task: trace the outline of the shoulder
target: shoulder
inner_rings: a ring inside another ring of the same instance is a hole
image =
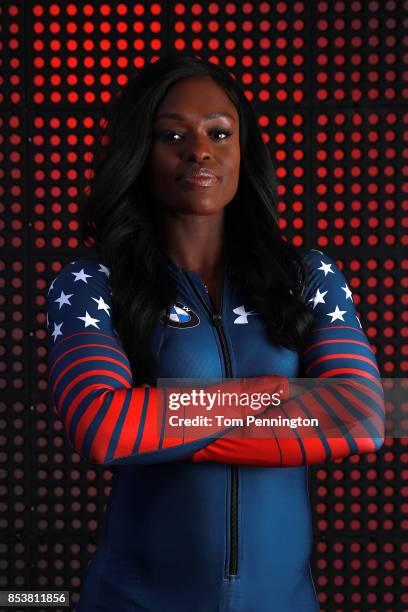
[[[296,266],[297,280],[300,292],[303,297],[310,291],[310,288],[313,283],[319,276],[318,270],[321,269],[325,276],[330,272],[327,271],[331,269],[331,273],[335,273],[339,270],[335,261],[324,252],[320,250],[313,248],[296,247],[297,253],[303,263],[303,270],[297,261]]]
[[[318,263],[322,260],[325,262],[330,262],[335,263],[334,259],[333,259],[324,251],[318,249],[312,248],[299,248],[298,251],[304,260],[308,267],[312,266]]]
[[[315,316],[321,315],[329,324],[342,322],[347,324],[361,327],[356,310],[352,292],[348,284],[346,277],[334,259],[322,250],[314,249],[305,249],[302,255],[308,271],[308,278],[306,282],[303,297],[305,302],[310,308]]]
[[[95,273],[102,272],[105,276],[109,278],[110,274],[110,270],[98,260],[92,259],[78,259],[72,261],[68,263],[62,268],[57,277],[62,276],[69,276],[69,274],[73,274],[82,269],[85,271]]]
[[[303,249],[302,257],[307,271],[308,277],[305,284],[304,296],[308,296],[308,299],[318,291],[324,289],[331,298],[337,297],[345,295],[347,300],[352,300],[352,295],[347,283],[346,277],[334,258],[330,256],[324,251],[312,248],[310,249]]]
[[[110,270],[99,261],[87,259],[79,259],[66,264],[52,281],[48,288],[46,296],[47,306],[47,311],[51,317],[56,315],[61,316],[61,314],[67,315],[69,310],[82,307],[86,304],[105,308],[107,313],[112,305],[112,291],[109,279],[110,274]]]
[[[110,270],[99,261],[87,259],[79,259],[66,264],[53,280],[49,287],[46,299],[47,303],[47,326],[52,350],[63,340],[70,337],[78,332],[91,332],[98,331],[110,336],[116,331],[112,329],[111,313],[112,309],[112,292],[109,280]]]
[[[48,296],[57,289],[69,287],[84,291],[95,288],[102,289],[110,292],[110,284],[109,280],[110,274],[110,270],[98,260],[86,259],[79,259],[70,262],[64,266],[54,278],[48,288]]]
[[[345,281],[344,275],[334,259],[325,252],[314,248],[306,249],[298,249],[301,256],[308,274],[308,284],[313,281],[320,281],[330,282],[335,281],[335,283]]]

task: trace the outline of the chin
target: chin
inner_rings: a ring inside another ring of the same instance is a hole
[[[218,206],[211,204],[206,205],[193,205],[187,206],[189,205],[181,206],[175,210],[181,213],[195,215],[209,215],[219,213],[224,209],[224,206]]]
[[[165,203],[164,208],[170,212],[182,214],[201,215],[209,215],[218,213],[225,208],[225,204],[215,203],[212,201],[199,200],[198,198],[190,199],[184,199],[179,197],[172,199],[172,204]]]

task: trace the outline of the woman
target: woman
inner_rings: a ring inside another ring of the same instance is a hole
[[[171,55],[146,67],[120,94],[110,111],[91,191],[82,210],[83,237],[98,253],[98,260],[82,259],[66,265],[50,285],[48,296],[50,387],[54,406],[64,422],[70,442],[83,457],[115,471],[106,517],[105,533],[87,571],[77,611],[233,612],[316,612],[319,608],[309,563],[312,544],[311,513],[307,485],[307,465],[379,449],[383,441],[383,394],[376,360],[360,324],[345,277],[329,255],[314,249],[296,250],[279,235],[273,167],[250,106],[235,81],[222,68],[189,56]],[[281,439],[273,426],[266,428],[270,437],[226,437],[224,427],[211,439],[189,432],[189,439],[172,437],[154,425],[162,407],[159,381],[185,379],[222,380],[246,377],[257,390],[267,387],[281,393],[286,402],[263,411],[290,417],[318,415],[329,422],[333,437],[325,437],[324,428],[309,439],[286,433]],[[288,401],[287,378],[301,377],[320,378],[349,376],[352,371],[365,383],[300,393],[304,388],[290,382],[290,394],[298,399]]]

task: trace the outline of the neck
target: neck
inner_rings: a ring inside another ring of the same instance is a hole
[[[218,277],[222,264],[222,255],[224,239],[223,235],[224,229],[224,215],[216,213],[211,215],[178,215],[174,217],[166,217],[163,226],[163,238],[164,250],[177,266],[183,269],[199,273],[203,278],[210,279]]]

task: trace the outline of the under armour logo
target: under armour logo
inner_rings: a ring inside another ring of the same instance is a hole
[[[251,315],[258,314],[254,311],[246,311],[244,305],[242,305],[232,310],[235,314],[240,315],[234,320],[234,324],[246,324],[248,323],[247,316],[253,314]]]

